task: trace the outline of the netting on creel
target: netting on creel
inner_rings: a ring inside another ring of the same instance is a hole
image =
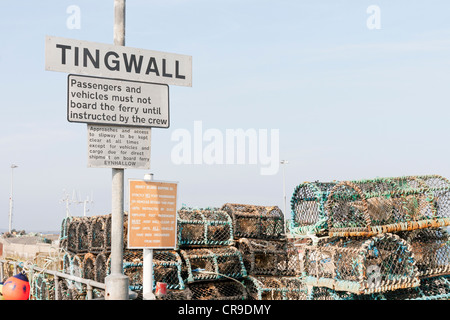
[[[96,258],[94,254],[90,253],[86,253],[83,258],[82,269],[82,274],[84,279],[96,280],[95,279],[95,262]]]
[[[192,294],[191,300],[243,300],[247,299],[247,293],[245,288],[242,283],[232,280],[218,280],[220,281],[198,282],[188,284],[188,288]]]
[[[290,229],[290,233],[295,234],[303,234],[312,233],[319,234],[324,233],[327,229],[327,225],[328,215],[325,211],[325,203],[331,190],[336,184],[336,182],[305,182],[305,183],[298,185],[295,189],[291,199],[291,208],[292,216]]]
[[[55,282],[53,277],[54,276],[50,277],[44,274],[37,274],[33,276],[32,295],[35,300],[54,300],[55,298]]]
[[[129,285],[130,289],[139,292],[142,290],[143,278],[143,251],[135,249],[128,249],[123,251],[123,274],[127,276],[129,280]],[[109,268],[107,269],[110,270],[111,261],[109,259],[108,264]]]
[[[107,232],[106,227],[106,216],[95,216],[90,219],[91,226],[89,238],[90,246],[90,253],[99,253],[110,250],[106,241],[107,240],[106,233]]]
[[[185,285],[182,276],[182,260],[180,256],[177,251],[173,250],[154,250],[153,255],[153,268],[154,276],[153,287],[155,290],[157,282],[162,282],[167,284],[167,289],[172,289],[185,290]]]
[[[189,288],[186,287],[185,289],[181,290],[177,290],[167,289],[166,291],[166,295],[165,295],[161,297],[156,296],[156,299],[161,300],[192,300],[192,293]]]
[[[68,234],[68,226],[69,226],[72,219],[72,217],[65,217],[62,221],[61,223],[59,239],[60,244],[59,246],[63,248],[67,248]]]
[[[345,292],[338,292],[332,289],[326,288],[313,287],[310,296],[310,300],[450,300],[450,276],[437,276],[428,278],[421,279],[419,286],[411,288],[398,289],[398,290],[359,295]]]
[[[297,277],[284,277],[262,276],[249,276],[243,280],[245,286],[250,300],[306,300],[307,296],[307,287],[301,279]]]
[[[100,253],[95,258],[94,275],[95,273],[94,280],[98,282],[104,283],[106,277],[109,273],[108,263],[109,259],[109,255],[108,254]]]
[[[295,190],[291,200],[291,206],[293,217],[289,225],[289,236],[295,236],[313,233],[318,235],[341,236],[370,236],[381,233],[403,231],[432,227],[440,227],[450,225],[450,183],[447,179],[437,175],[426,175],[424,176],[413,176],[395,177],[325,183],[318,182],[301,184]]]
[[[181,275],[182,271],[182,259],[176,250],[153,250],[153,289],[156,289],[156,282],[162,282],[167,284],[167,289],[181,290],[185,289],[185,285]],[[124,250],[123,273],[128,276],[130,289],[137,292],[142,291],[143,285],[143,254],[142,250]],[[102,276],[110,274],[110,258],[109,256],[103,269]],[[105,261],[103,257],[102,261]],[[99,265],[104,265],[99,263]]]
[[[360,237],[348,238],[335,237],[331,238],[318,238],[317,243],[307,244],[298,249],[303,261],[303,271],[307,285],[332,288],[337,291],[345,291],[358,294],[365,294],[418,286],[419,282],[418,274],[411,246],[397,235],[386,233],[367,238]]]
[[[242,255],[238,249],[234,247],[220,247],[216,248],[206,248],[179,250],[183,259],[182,270],[182,277],[185,282],[190,283],[195,281],[210,280],[217,280],[229,277],[230,278],[241,278],[247,276],[247,273],[243,263]]]
[[[79,222],[80,224],[80,219],[77,217],[73,217],[69,222],[67,228],[67,241],[64,243],[59,244],[62,245],[66,245],[65,249],[70,252],[75,254],[78,253],[78,237],[77,233]]]
[[[232,219],[233,225],[233,235],[234,239],[245,238],[253,238],[273,240],[276,239],[280,239],[284,237],[284,216],[282,211],[276,206],[262,206],[242,204],[234,204],[228,203],[222,206],[222,210],[228,213]]]
[[[68,252],[67,252],[63,255],[62,262],[62,272],[68,274],[70,274],[70,268],[72,261],[72,254]]]
[[[190,246],[206,246],[229,245],[233,244],[233,234],[231,217],[225,212],[216,208],[200,209],[183,208],[178,211],[177,232],[178,245],[181,247]]]
[[[88,252],[96,254],[104,252],[110,252],[111,248],[111,214],[107,215],[74,217],[64,219],[62,226],[66,235],[64,241],[60,242],[60,247],[74,254],[88,253]],[[124,212],[123,237],[123,248],[127,249],[128,214]]]
[[[368,236],[383,233],[418,229],[432,226],[438,227],[450,224],[449,212],[443,209],[444,205],[437,205],[437,200],[431,201],[431,194],[448,193],[447,189],[434,190],[425,186],[419,178],[408,177],[408,179],[393,178],[389,179],[379,179],[359,181],[341,181],[331,190],[325,205],[325,209],[328,214],[328,227],[330,236]],[[446,203],[447,198],[439,197],[440,203]],[[409,180],[409,183],[399,184],[399,181]]]
[[[89,252],[90,248],[90,243],[91,225],[90,220],[86,219],[80,219],[78,224],[77,227],[77,241],[78,241],[76,254],[77,253],[85,253]]]
[[[242,253],[246,270],[249,275],[262,275],[285,276],[292,276],[300,273],[299,257],[296,248],[288,241],[252,239],[242,238],[237,243],[237,247]]]
[[[429,228],[425,229],[422,229],[399,233],[399,236],[407,241],[411,246],[414,257],[419,274],[420,277],[429,277],[441,275],[446,275],[450,274],[450,239],[447,230],[443,228]]]

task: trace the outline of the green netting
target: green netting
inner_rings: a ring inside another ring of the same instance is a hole
[[[233,229],[231,217],[226,212],[216,208],[199,209],[187,208],[182,208],[178,213],[177,237],[179,247],[196,246],[212,246],[233,245]]]
[[[305,282],[309,285],[320,287],[327,287],[339,291],[344,291],[359,294],[380,292],[418,286],[419,282],[418,274],[411,246],[397,235],[387,233],[368,238],[358,237],[349,238],[335,237],[318,239],[317,243],[312,242],[299,247],[299,255],[303,261],[302,265]]]
[[[307,296],[307,287],[301,279],[297,277],[284,277],[262,276],[249,276],[243,280],[245,286],[250,300],[306,300]]]
[[[232,219],[233,227],[234,239],[245,238],[252,238],[272,240],[281,239],[285,237],[284,230],[284,216],[281,210],[276,206],[262,206],[242,204],[234,204],[228,203],[222,206],[222,210],[228,213]]]
[[[420,277],[430,277],[450,274],[450,239],[447,230],[443,228],[428,228],[410,231],[400,232],[399,236],[410,244],[414,257],[418,271]]]
[[[305,183],[298,186],[295,190],[291,200],[291,206],[293,218],[289,225],[289,235],[295,237],[310,234],[336,236],[369,236],[382,233],[412,230],[431,227],[440,227],[450,225],[450,184],[447,179],[437,175],[425,175],[423,176],[411,176],[349,181],[342,181],[334,183]]]
[[[361,295],[343,292],[339,292],[329,288],[319,287],[313,287],[308,297],[308,300],[450,300],[450,276],[438,276],[437,277],[433,277],[421,279],[419,287],[399,289],[394,291],[383,292],[368,294],[361,294]]]
[[[228,278],[233,278],[238,279],[247,276],[247,272],[244,266],[242,255],[238,249],[234,247],[221,247],[217,248],[191,249],[179,250],[183,259],[182,272],[182,278],[188,283],[205,280],[216,280]]]
[[[253,239],[241,238],[237,243],[237,247],[242,254],[246,270],[249,275],[261,275],[284,276],[293,276],[300,273],[299,257],[296,249],[290,241]]]

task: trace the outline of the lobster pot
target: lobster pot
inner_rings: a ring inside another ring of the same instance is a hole
[[[85,279],[95,280],[95,262],[96,258],[94,254],[90,253],[86,253],[84,257],[82,265],[83,269],[82,272],[84,280]]]
[[[106,239],[106,216],[95,216],[90,218],[91,225],[89,238],[90,248],[90,252],[95,253],[100,253],[111,249],[107,246]]]
[[[178,221],[177,234],[178,244],[180,247],[193,246],[209,246],[232,245],[233,241],[232,221],[230,216],[224,211],[216,209],[206,209],[202,210],[192,209],[182,209],[178,211]]]
[[[339,291],[344,291],[357,294],[366,294],[419,286],[418,274],[411,246],[397,235],[386,233],[367,238],[360,237],[350,238],[322,238],[309,245],[305,245],[301,254],[303,261],[303,269],[306,283],[311,286],[326,287]]]
[[[370,236],[383,233],[416,229],[423,228],[430,226],[440,226],[445,222],[436,219],[432,205],[425,194],[419,189],[406,189],[399,191],[395,188],[390,192],[363,192],[363,190],[368,189],[371,184],[378,184],[371,181],[366,181],[359,183],[344,181],[337,184],[331,191],[325,204],[326,210],[329,214],[328,221],[328,236]]]
[[[237,246],[243,257],[245,267],[249,275],[261,275],[284,276],[291,276],[299,274],[300,270],[299,258],[296,249],[291,242],[283,241],[267,240],[242,238],[237,242]]]
[[[400,189],[409,188],[413,188],[426,195],[427,200],[431,202],[433,211],[432,218],[438,219],[436,221],[442,226],[450,225],[450,181],[442,176],[436,175],[426,175],[422,176],[412,176],[393,178],[392,179],[397,184]]]
[[[88,218],[83,218],[82,220],[81,218],[77,228],[78,248],[77,253],[85,253],[89,252],[90,248],[90,242],[91,226],[90,219]]]
[[[109,273],[108,266],[108,257],[103,253],[97,255],[95,259],[94,274],[94,280],[101,283],[104,283],[106,277]]]
[[[390,292],[385,293],[384,296],[386,300],[428,300],[450,300],[450,276],[438,276],[436,277],[427,278],[425,279],[421,279],[421,283],[419,287],[415,288],[406,289]]]
[[[241,278],[248,275],[244,266],[242,255],[238,249],[234,247],[220,247],[216,248],[209,248],[193,249],[179,250],[183,259],[182,273],[182,277],[185,282],[190,283],[195,281],[210,280],[218,280],[226,277],[231,278]]]
[[[407,241],[411,247],[419,274],[420,278],[450,274],[450,240],[448,232],[443,228],[429,228],[427,229],[421,229],[408,232],[399,233],[399,236]]]
[[[328,215],[325,210],[325,203],[330,192],[336,183],[334,182],[305,182],[305,183],[298,185],[295,189],[291,199],[291,209],[292,217],[290,230],[290,234],[295,235],[301,235],[311,233],[322,234],[327,228]]]
[[[78,253],[78,225],[81,223],[80,218],[76,217],[75,217],[69,221],[71,222],[69,224],[68,222],[67,233],[67,251],[68,251],[74,254]]]
[[[89,240],[91,225],[89,218],[83,217],[74,217],[70,220],[68,220],[67,235],[67,242],[66,249],[70,252],[74,254],[85,253],[89,252],[90,248],[90,240]]]
[[[133,290],[141,290],[143,282],[143,250],[132,250],[128,249],[124,251],[123,258],[123,274],[129,277],[129,287]],[[110,265],[110,261],[108,264]]]
[[[33,291],[32,289],[34,299],[37,300],[54,300],[55,298],[55,283],[53,278],[50,278],[44,274],[38,274],[34,277],[33,282]]]
[[[196,282],[188,284],[189,289],[192,294],[191,300],[247,300],[247,293],[245,288],[243,284],[239,282],[232,280],[220,280],[218,281],[200,282]]]
[[[63,278],[61,278],[58,283],[57,289],[58,293],[58,299],[61,300],[72,300],[73,298],[72,291],[74,290],[70,289],[71,285],[71,283],[70,281]]]
[[[308,297],[307,300],[353,300],[354,294],[346,292],[338,291],[325,287],[311,287],[308,293]],[[359,295],[361,297],[366,295]]]
[[[250,300],[306,300],[308,295],[306,286],[300,278],[294,277],[283,277],[261,276],[253,276],[251,275],[243,280],[245,286]]]
[[[104,216],[105,226],[105,231],[106,229],[105,236],[105,251],[106,251],[110,252],[111,248],[111,222],[112,216],[113,215],[109,214]],[[127,245],[128,239],[128,213],[124,211],[123,220],[123,246],[124,250],[127,250],[128,244]]]
[[[180,256],[177,251],[171,250],[153,250],[153,288],[156,289],[156,282],[162,282],[167,284],[167,289],[174,290],[184,290],[185,286],[184,282],[182,278],[182,260]]]
[[[59,247],[64,249],[67,250],[68,232],[68,228],[72,219],[72,217],[67,217],[63,219],[61,224],[59,242]]]
[[[186,288],[182,290],[173,290],[167,289],[166,293],[167,294],[161,297],[156,297],[157,300],[192,300],[192,293],[190,289],[188,288]]]
[[[70,275],[75,276],[81,278],[83,277],[83,255],[79,254],[77,254],[72,256],[70,267]],[[78,282],[71,280],[68,282],[70,283],[73,290],[80,294],[84,293],[84,289],[82,284]],[[75,292],[71,293],[75,295]]]
[[[272,240],[280,239],[284,237],[284,217],[282,211],[276,206],[271,207],[239,204],[233,204],[227,203],[221,208],[231,216],[233,223],[233,235],[234,239],[245,238],[252,238]]]
[[[71,254],[68,252],[66,252],[63,257],[62,262],[62,272],[68,274],[70,274],[70,271],[72,260]]]
[[[326,288],[322,288],[325,296],[326,295],[332,299],[328,300],[450,300],[450,276],[438,276],[421,279],[419,287],[407,288],[391,291],[360,295],[337,292],[331,289]],[[320,289],[315,287],[312,292],[316,292],[316,289]]]

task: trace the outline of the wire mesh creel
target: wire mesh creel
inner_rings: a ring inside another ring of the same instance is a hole
[[[199,209],[183,208],[178,211],[177,241],[179,247],[196,246],[214,246],[231,245],[234,243],[233,238],[233,229],[231,217],[226,212],[216,208]]]
[[[187,285],[192,295],[191,299],[194,300],[247,300],[247,292],[245,286],[241,282],[234,280],[225,279],[223,280],[212,281],[202,282],[194,282]]]
[[[328,215],[325,211],[325,204],[331,190],[336,184],[336,182],[315,182],[306,182],[297,186],[294,191],[291,201],[291,206],[292,218],[289,226],[290,234],[305,234],[312,233],[320,235],[327,232]]]
[[[344,291],[359,294],[366,294],[419,286],[418,273],[411,247],[405,240],[394,234],[386,233],[367,238],[361,237],[345,238],[339,237],[327,238],[319,238],[316,243],[304,244],[298,247],[300,256],[303,261],[302,265],[305,282],[309,285],[321,287],[327,287],[337,291]]]
[[[355,182],[344,181],[337,184],[331,190],[325,205],[325,210],[328,214],[329,236],[369,236],[382,233],[411,230],[423,228],[447,226],[450,222],[450,212],[448,208],[450,201],[448,186],[442,187],[432,187],[424,182],[430,177],[437,181],[437,176],[418,176],[416,177],[406,177],[353,181]]]
[[[222,206],[222,210],[226,212],[231,216],[233,224],[233,235],[234,239],[245,238],[253,238],[273,240],[278,239],[282,239],[284,236],[284,216],[281,210],[276,206],[262,206],[243,204],[234,204],[228,203]]]
[[[60,242],[60,247],[74,254],[88,253],[88,252],[97,254],[104,252],[110,252],[111,248],[111,214],[107,215],[90,216],[78,217],[71,217],[63,220],[62,229],[64,232],[65,236],[61,238],[65,241]],[[128,215],[125,211],[124,215],[123,236],[123,248],[127,249]]]
[[[241,238],[237,243],[237,247],[242,254],[246,270],[249,275],[261,275],[284,276],[292,276],[300,274],[300,265],[297,250],[292,243],[287,241],[271,240],[253,239]]]
[[[450,238],[446,228],[428,228],[411,231],[401,232],[400,231],[399,236],[410,244],[416,263],[419,275],[420,278],[446,275],[450,275]]]
[[[256,276],[250,275],[242,281],[245,286],[250,300],[306,300],[308,295],[307,285],[298,277],[285,277],[263,276]]]
[[[435,277],[421,279],[419,286],[411,288],[400,289],[391,291],[360,295],[347,292],[340,292],[324,287],[312,287],[308,299],[309,300],[429,300],[450,300],[450,276],[437,276]]]
[[[244,265],[241,253],[236,247],[219,247],[217,248],[205,248],[180,250],[181,256],[183,260],[182,271],[182,278],[187,283],[191,283],[196,281],[211,280],[217,280],[229,278],[239,279],[248,275]]]
[[[300,184],[294,192],[291,201],[291,206],[293,218],[289,225],[289,236],[294,237],[310,234],[336,236],[369,236],[381,233],[403,231],[424,228],[445,226],[450,224],[450,184],[447,179],[437,175],[426,175],[424,176],[410,176],[324,183],[317,182]]]

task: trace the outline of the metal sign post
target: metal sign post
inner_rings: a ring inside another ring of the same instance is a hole
[[[124,169],[120,169],[112,168],[112,206],[111,229],[111,274],[105,278],[105,300],[129,300],[129,278],[123,274],[123,235],[124,213]],[[125,0],[114,0],[114,10],[115,14],[114,25],[114,45],[125,46]]]

